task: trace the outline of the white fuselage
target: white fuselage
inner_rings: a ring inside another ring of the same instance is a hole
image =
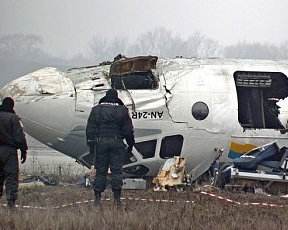
[[[190,171],[203,162],[207,162],[207,168],[214,159],[219,149],[224,149],[221,161],[229,161],[229,153],[234,152],[242,153],[246,148],[265,144],[277,140],[280,147],[287,144],[288,133],[279,131],[280,127],[264,124],[260,127],[253,127],[253,121],[247,125],[240,121],[240,110],[247,111],[239,106],[239,98],[246,102],[245,95],[240,97],[241,85],[237,88],[236,80],[238,76],[235,72],[240,71],[256,73],[264,73],[273,73],[271,78],[279,81],[275,73],[282,73],[280,86],[287,83],[287,79],[282,76],[288,76],[288,62],[272,61],[209,59],[179,59],[158,59],[157,67],[153,72],[159,83],[157,89],[138,89],[118,90],[119,97],[129,109],[134,126],[136,144],[131,157],[126,161],[124,169],[128,174],[137,175],[155,175],[166,159],[178,155],[186,157],[186,170]],[[85,133],[87,119],[92,107],[105,95],[105,91],[111,87],[107,76],[109,72],[109,66],[92,67],[72,69],[65,72],[61,72],[53,68],[46,68],[27,75],[9,83],[1,91],[1,97],[12,96],[15,100],[16,104],[15,108],[22,120],[26,132],[41,142],[77,160],[88,167],[93,163],[93,157],[89,155]],[[288,108],[287,98],[278,98],[279,112],[278,119],[286,128]],[[273,93],[277,91],[276,86],[269,86],[269,89],[259,88],[258,92],[264,92],[265,95],[255,99],[253,91],[248,109],[253,109],[252,101],[262,104],[268,91]],[[245,111],[243,120],[249,121],[251,113],[245,117]],[[263,123],[268,122],[263,116]],[[247,95],[248,101],[251,96]]]

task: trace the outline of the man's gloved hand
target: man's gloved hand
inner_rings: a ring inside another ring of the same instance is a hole
[[[27,156],[27,151],[25,150],[21,150],[21,161],[22,165],[26,160]]]

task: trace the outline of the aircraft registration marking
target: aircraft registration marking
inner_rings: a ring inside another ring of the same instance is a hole
[[[132,112],[131,114],[131,118],[134,119],[162,119],[163,117],[163,115],[164,111],[154,111],[148,112],[142,111],[144,112]]]

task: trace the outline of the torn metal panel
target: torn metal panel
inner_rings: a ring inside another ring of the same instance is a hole
[[[111,87],[110,85],[109,78],[109,70],[110,66],[95,66],[97,67],[92,67],[86,68],[88,67],[77,68],[71,69],[66,71],[67,77],[69,77],[73,83],[77,91],[78,90],[91,90],[95,91],[99,90],[99,91],[107,89]]]
[[[154,190],[157,191],[163,189],[168,186],[169,187],[181,185],[183,185],[184,179],[185,166],[186,162],[186,158],[177,156],[173,158],[167,159],[165,163],[158,173],[158,175],[154,178],[153,179],[153,183],[157,185],[155,186]]]
[[[15,108],[16,111],[20,116],[25,128],[26,132],[30,127],[32,131],[28,133],[44,143],[51,146],[56,142],[61,141],[63,142],[63,139],[72,128],[74,122],[76,94],[74,86],[70,78],[66,77],[66,74],[54,68],[47,67],[49,68],[44,68],[24,76],[15,80],[10,84],[6,85],[1,91],[1,95],[11,95],[17,104]],[[33,131],[40,129],[46,129],[49,131],[37,133]]]
[[[154,56],[140,56],[138,57],[122,59],[112,64],[110,70],[110,76],[117,75],[122,75],[130,73],[141,72],[146,72],[156,68],[156,64],[158,59],[158,57]]]
[[[129,92],[125,91],[120,92],[119,94],[124,103],[129,107],[129,105],[133,103],[138,111],[142,111],[159,110],[163,111],[164,108],[166,111],[166,101],[163,94],[158,92],[142,93],[144,92],[136,92],[131,95],[131,97],[129,97]],[[133,98],[133,102],[132,101]]]
[[[74,95],[74,86],[71,80],[64,75],[66,74],[60,71],[55,68],[47,67],[26,75],[13,81],[13,84],[6,85],[2,90],[2,94],[9,94],[17,100],[21,100],[20,96],[26,96],[24,97],[31,96],[29,100],[34,100],[36,97],[39,101],[39,96],[58,95],[62,95],[64,94],[73,97]]]
[[[146,181],[144,179],[138,178],[126,178],[124,179],[123,180],[123,185],[122,189],[141,190],[145,189],[147,188]]]
[[[158,83],[158,78],[152,70],[156,70],[156,63],[158,58],[154,56],[140,56],[142,57],[128,58],[122,59],[113,63],[110,68],[110,72],[109,75],[111,79],[111,87],[117,89],[124,89],[122,90],[131,89],[157,89],[159,84]]]

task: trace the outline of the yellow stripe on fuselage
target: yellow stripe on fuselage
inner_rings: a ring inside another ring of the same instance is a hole
[[[231,142],[230,149],[230,151],[232,151],[236,153],[244,153],[250,151],[250,150],[255,148],[258,146],[251,144],[240,144],[233,142]]]

